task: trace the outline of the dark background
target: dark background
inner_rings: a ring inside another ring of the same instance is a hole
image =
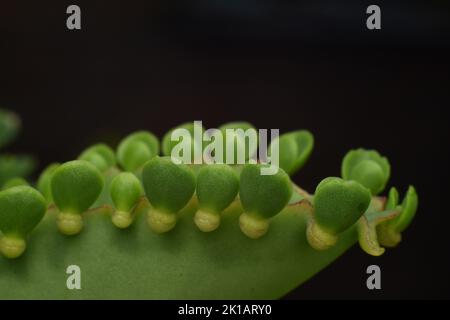
[[[9,151],[31,153],[38,156],[41,168],[52,161],[66,161],[76,157],[90,143],[105,140],[113,144],[126,134],[137,129],[148,129],[160,136],[168,129],[184,121],[202,120],[207,127],[216,127],[227,121],[246,120],[261,128],[280,128],[283,132],[300,128],[311,129],[316,139],[315,150],[308,164],[293,179],[311,192],[323,177],[339,174],[340,160],[349,149],[359,147],[374,148],[390,158],[393,171],[390,183],[404,192],[409,184],[415,184],[421,199],[416,219],[404,235],[404,243],[379,258],[370,257],[355,247],[302,287],[289,294],[286,298],[450,298],[449,218],[448,205],[449,153],[449,101],[450,18],[448,1],[401,2],[377,1],[382,10],[382,30],[370,31],[365,28],[367,1],[268,1],[232,0],[162,1],[71,1],[41,1],[33,3],[22,1],[3,1],[0,5],[0,105],[18,112],[24,120],[24,130],[19,140]],[[66,30],[66,6],[77,3],[82,9],[82,31]],[[366,290],[366,266],[377,263],[382,269],[382,291]]]

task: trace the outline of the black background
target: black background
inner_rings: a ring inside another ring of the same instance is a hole
[[[369,257],[356,246],[309,282],[288,295],[288,299],[329,298],[450,298],[449,218],[448,205],[449,153],[449,100],[450,18],[448,1],[427,1],[423,3],[378,1],[382,11],[382,30],[370,31],[365,28],[365,10],[371,1],[266,1],[264,6],[256,0],[167,1],[77,1],[1,2],[0,7],[0,105],[18,112],[24,120],[24,129],[19,141],[7,151],[32,153],[38,156],[41,168],[50,162],[70,160],[89,144],[102,140],[115,144],[124,135],[137,129],[148,129],[160,136],[171,127],[185,121],[202,120],[207,127],[216,127],[227,121],[246,120],[261,128],[280,128],[282,132],[304,127],[315,134],[316,147],[308,164],[293,179],[311,192],[323,177],[339,174],[340,160],[349,149],[359,147],[374,148],[390,158],[392,169],[391,184],[404,192],[409,184],[415,184],[420,198],[420,207],[416,219],[404,235],[404,243],[379,258]],[[366,287],[366,266],[377,263],[382,269],[382,291],[369,291]],[[69,4],[79,4],[82,10],[82,31],[66,30],[66,9]]]

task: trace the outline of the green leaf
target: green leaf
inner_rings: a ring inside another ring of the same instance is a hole
[[[184,142],[184,136],[177,141],[172,135],[174,131],[180,129],[185,130],[189,137],[189,141],[185,142],[191,146],[190,150],[191,156],[191,163],[194,163],[195,157],[195,152],[196,146],[201,152],[202,150],[201,145],[202,143],[204,128],[196,123],[192,122],[187,122],[169,130],[164,136],[162,140],[162,151],[164,156],[171,157],[173,148],[179,144],[179,143]],[[193,136],[197,131],[200,135],[197,137]],[[178,154],[174,156],[182,156]]]
[[[46,200],[48,204],[52,203],[53,202],[53,198],[51,188],[51,180],[55,171],[60,165],[60,163],[52,163],[45,168],[39,177],[37,184],[37,189],[42,193]]]
[[[117,149],[117,159],[119,163],[125,170],[134,172],[142,168],[145,163],[152,158],[158,155],[159,151],[159,141],[153,134],[147,131],[139,131],[134,133],[133,133],[123,139],[120,143]]]
[[[28,186],[16,186],[0,192],[0,229],[3,234],[24,237],[32,231],[42,218],[46,210],[46,205],[43,196],[36,190]]]
[[[272,175],[262,175],[261,169],[263,168],[263,165],[247,164],[242,170],[240,178],[240,186],[239,195],[245,212],[240,217],[240,226],[242,231],[249,237],[255,239],[262,237],[268,231],[269,225],[268,220],[280,212],[287,204],[291,198],[292,194],[292,183],[288,175],[280,168],[276,174]]]
[[[410,186],[401,204],[397,206],[399,196],[395,188],[391,189],[387,203],[386,208],[391,209],[394,204],[397,205],[396,209],[399,213],[397,217],[389,221],[380,224],[377,229],[377,235],[380,243],[386,247],[394,247],[398,245],[402,238],[402,233],[411,223],[416,213],[418,206],[418,196],[414,187]]]
[[[316,251],[309,246],[305,239],[306,217],[293,207],[285,210],[272,219],[270,232],[264,237],[255,241],[240,233],[238,219],[240,210],[231,211],[223,217],[221,227],[212,233],[202,233],[192,223],[194,209],[181,215],[177,227],[168,234],[159,235],[149,231],[145,223],[146,209],[137,214],[135,223],[125,230],[114,228],[110,224],[111,214],[91,213],[85,216],[85,231],[74,238],[61,236],[55,228],[55,214],[49,214],[33,233],[26,253],[21,259],[10,261],[0,258],[0,299],[7,299],[275,299],[280,298],[317,273],[338,257],[356,242],[356,234],[353,229],[342,234],[336,246],[326,251]],[[65,271],[73,263],[82,269],[82,290],[67,290],[66,284],[67,278]]]
[[[353,180],[358,182],[370,189],[373,195],[380,193],[385,188],[390,176],[390,164],[386,157],[382,157],[377,151],[373,150],[358,149],[356,150],[352,150],[347,153],[343,160],[341,170],[342,177],[347,180]]]
[[[192,171],[188,166],[174,164],[168,157],[155,157],[144,166],[143,175],[143,183],[145,192],[152,206],[160,210],[171,213],[175,213],[181,210],[188,202],[194,193],[196,185],[195,177]]]
[[[243,207],[247,213],[253,215],[266,219],[273,217],[285,207],[292,195],[292,183],[288,175],[281,169],[274,175],[262,175],[261,172],[263,165],[249,164],[243,168],[240,178],[240,189],[239,194]]]
[[[373,256],[378,256],[382,255],[386,250],[380,246],[380,242],[378,238],[377,230],[377,226],[387,221],[391,221],[400,214],[400,208],[392,210],[378,211],[367,211],[361,218],[358,222],[357,228],[359,243],[361,248],[367,253]]]
[[[200,209],[205,210],[209,212],[218,214],[228,207],[238,194],[239,188],[239,179],[236,173],[230,166],[223,164],[214,164],[205,166],[200,170],[197,176],[197,194]]]
[[[18,186],[4,190],[0,192],[0,231],[4,234],[0,240],[0,251],[8,258],[17,258],[25,251],[25,238],[36,226],[40,222],[44,215],[46,210],[46,205],[45,200],[39,192],[28,186]]]
[[[194,221],[200,230],[207,232],[213,231],[219,227],[220,221],[220,214],[235,200],[239,190],[239,178],[234,169],[227,165],[223,164],[214,164],[205,166],[199,170],[197,177],[197,184],[196,193],[199,204],[199,210],[195,213]]]
[[[314,144],[314,137],[309,131],[305,130],[297,130],[299,131],[290,132],[282,135],[271,144],[277,143],[279,150],[279,157],[280,167],[284,170],[290,175],[294,174],[297,171],[304,165],[310,156],[312,152]],[[269,152],[272,148],[272,145],[269,150]]]
[[[84,160],[89,162],[98,168],[97,169],[103,172],[116,165],[116,159],[114,151],[110,147],[103,143],[99,143],[92,146],[83,151],[78,158],[80,160]]]
[[[61,232],[67,235],[71,235],[78,234],[82,228],[82,220],[80,215],[93,205],[101,193],[103,188],[104,183],[103,178],[99,171],[89,162],[82,160],[76,160],[62,164],[55,170],[51,179],[51,189],[54,202],[60,211],[58,218],[58,225]]]
[[[6,110],[0,109],[0,148],[4,147],[12,141],[18,135],[21,125],[20,120],[15,113]]]
[[[409,186],[405,197],[401,204],[402,210],[400,216],[396,219],[395,223],[396,227],[396,231],[402,232],[409,226],[413,219],[416,213],[418,206],[418,196],[416,191],[413,186]]]
[[[0,156],[0,185],[2,185],[7,181],[13,178],[20,177],[27,177],[34,169],[36,165],[36,161],[32,157],[23,155],[16,156],[7,154]]]
[[[148,222],[153,231],[160,233],[168,232],[174,228],[177,220],[176,214],[184,207],[188,204],[194,193],[196,186],[196,179],[192,170],[187,165],[173,163],[169,157],[156,157],[146,163],[144,167],[142,176],[144,189],[148,199],[153,207],[149,212],[148,217]]]
[[[53,174],[51,182],[51,189],[55,203],[60,210],[67,213],[80,214],[87,210],[95,201],[98,197],[103,187],[103,178],[95,167],[86,161],[80,160],[75,160],[63,164],[58,167]]]
[[[110,188],[111,198],[116,209],[113,215],[112,220],[115,225],[120,228],[125,228],[129,227],[133,220],[132,213],[133,210],[137,204],[139,199],[143,194],[143,190],[140,182],[134,174],[125,172],[119,174],[112,180]]]
[[[2,190],[5,190],[13,187],[20,186],[28,186],[29,184],[25,179],[18,177],[17,178],[13,178],[9,180],[2,186]]]
[[[316,222],[326,231],[336,235],[344,231],[357,222],[360,217],[364,214],[370,203],[371,197],[370,191],[355,181],[346,181],[342,179],[334,177],[330,177],[321,181],[317,187],[314,198],[314,217]]]
[[[223,163],[230,163],[227,158],[227,150],[233,150],[234,157],[232,158],[229,156],[232,161],[231,164],[242,164],[256,153],[258,146],[258,133],[252,124],[245,122],[232,122],[221,125],[218,129],[222,132],[223,138]],[[254,144],[249,143],[251,139],[247,138],[251,136],[254,135],[254,139],[253,137]],[[243,157],[241,163],[238,155],[242,153]]]

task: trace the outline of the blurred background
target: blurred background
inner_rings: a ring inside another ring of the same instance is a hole
[[[420,2],[402,1],[304,1],[284,0],[86,1],[49,1],[29,2],[18,0],[0,3],[0,107],[16,111],[23,119],[24,129],[19,139],[8,151],[36,154],[41,169],[50,162],[71,160],[92,142],[105,141],[115,145],[122,136],[139,129],[148,129],[160,136],[170,128],[184,121],[202,120],[207,127],[216,127],[227,121],[246,120],[261,128],[280,128],[282,132],[303,128],[314,132],[317,144],[309,163],[293,179],[311,192],[322,178],[340,174],[340,160],[350,148],[374,148],[389,157],[393,170],[390,184],[404,192],[409,184],[415,184],[421,201],[417,218],[404,236],[404,243],[379,258],[369,257],[356,247],[306,284],[288,295],[286,299],[345,298],[391,299],[396,298],[450,298],[449,216],[445,201],[450,191],[446,183],[449,177],[449,109],[450,1],[434,0]],[[82,12],[82,31],[69,31],[66,27],[66,7],[71,4],[80,5]],[[380,265],[382,272],[382,291],[366,290],[366,267],[372,264]],[[382,12],[382,30],[370,31],[366,28],[366,7],[371,4],[380,5]]]

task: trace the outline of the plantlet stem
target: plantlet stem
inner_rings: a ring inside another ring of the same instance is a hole
[[[159,233],[165,233],[171,230],[175,227],[177,220],[177,215],[173,213],[168,213],[158,210],[154,208],[150,208],[148,212],[147,220],[150,227],[154,232]]]
[[[119,228],[123,229],[127,228],[132,224],[133,220],[132,214],[130,212],[122,211],[115,211],[112,216],[112,221],[115,226]]]
[[[75,235],[81,232],[81,231],[83,227],[83,220],[81,215],[79,214],[67,213],[62,213],[62,212],[58,214],[57,219],[57,225],[60,232],[66,235]]]
[[[22,255],[26,248],[26,244],[25,240],[17,237],[7,236],[6,235],[1,238],[0,239],[0,251],[6,258],[13,259],[20,257]]]
[[[308,223],[306,235],[309,243],[314,249],[319,250],[326,250],[330,248],[336,244],[338,237],[324,230],[316,223],[312,217],[311,217]]]
[[[241,231],[247,236],[252,239],[257,239],[261,237],[266,234],[269,228],[269,220],[256,217],[245,212],[240,215],[239,219],[239,223]]]
[[[210,232],[215,230],[220,226],[220,222],[221,218],[219,214],[212,213],[202,210],[198,210],[195,215],[194,217],[194,221],[197,226],[201,231],[206,232]]]

